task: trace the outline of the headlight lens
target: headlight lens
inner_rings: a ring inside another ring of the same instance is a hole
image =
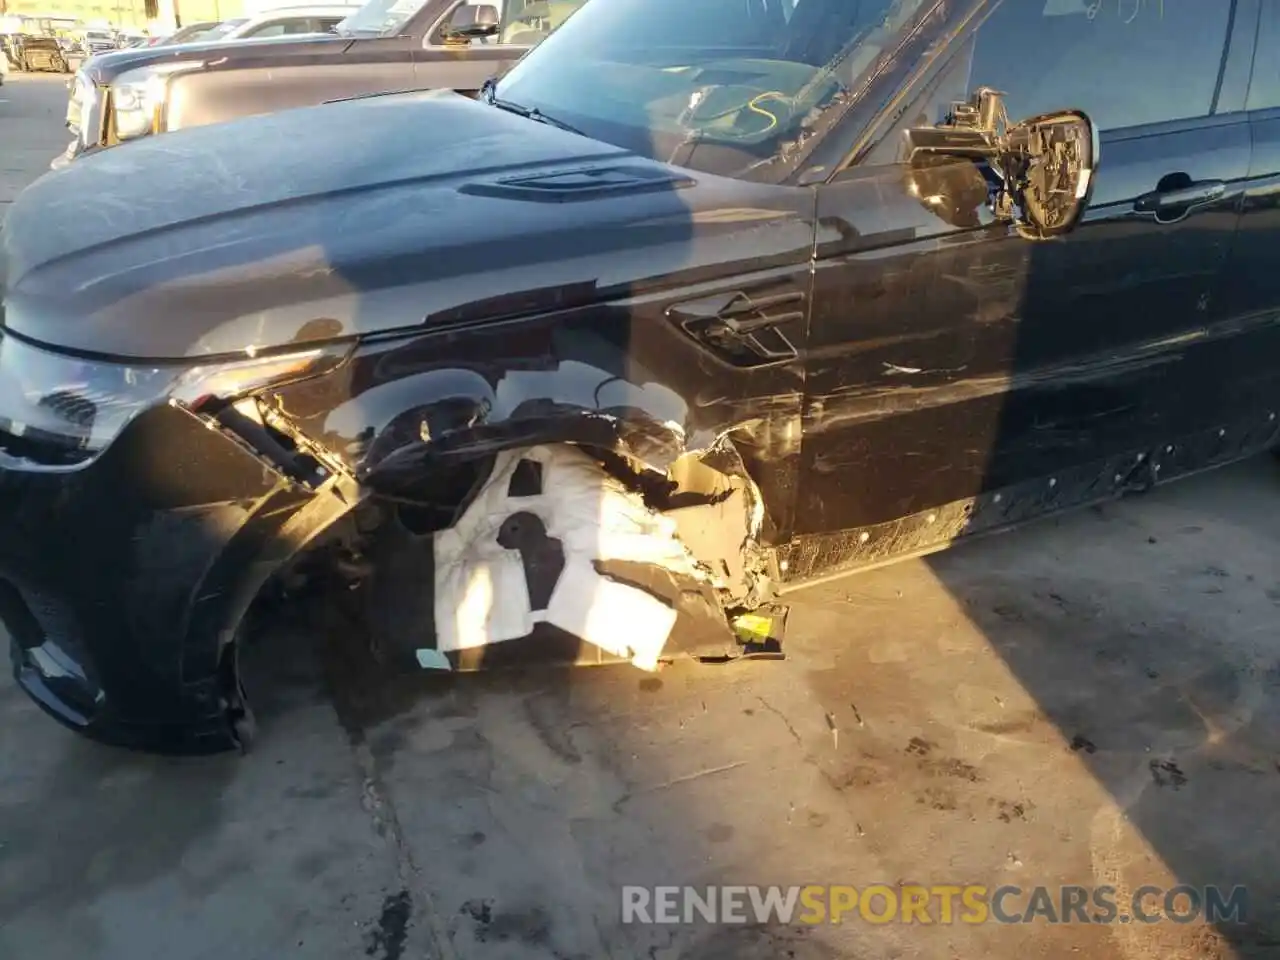
[[[224,401],[331,371],[347,358],[349,347],[318,347],[303,351],[200,366],[184,363],[128,365],[83,359],[49,351],[0,331],[0,449],[42,464],[68,466],[89,460],[115,438],[135,415],[156,404],[170,399],[197,411],[214,401]]]
[[[143,80],[117,83],[112,88],[112,104],[115,133],[121,139],[131,139],[150,133],[155,129],[158,111],[163,107],[166,93],[166,82],[164,76],[154,75]]]
[[[140,137],[156,130],[168,96],[168,82],[170,77],[179,73],[203,68],[203,62],[184,61],[165,65],[155,65],[124,73],[111,86],[112,113],[116,136],[122,140]]]

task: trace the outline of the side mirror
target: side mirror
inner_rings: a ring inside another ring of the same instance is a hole
[[[497,7],[489,4],[475,4],[465,3],[455,9],[444,32],[446,41],[465,42],[478,38],[492,36],[498,33],[500,26],[500,20]]]
[[[967,103],[957,104],[942,125],[906,130],[909,190],[946,220],[946,211],[974,200],[974,180],[969,180],[963,197],[956,199],[954,190],[939,189],[941,170],[952,167],[951,183],[964,183],[948,160],[965,159],[975,162],[984,173],[989,191],[987,201],[997,218],[1013,222],[1020,235],[1031,240],[1051,239],[1074,230],[1088,205],[1100,152],[1097,130],[1086,115],[1075,110],[1044,114],[1010,126],[999,92],[981,87]]]

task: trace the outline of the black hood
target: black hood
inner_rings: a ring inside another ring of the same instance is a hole
[[[275,65],[286,63],[291,56],[306,57],[314,56],[318,48],[326,46],[343,49],[353,42],[352,38],[333,35],[310,35],[291,38],[247,39],[133,48],[95,55],[85,62],[83,69],[96,84],[103,85],[110,83],[123,74],[136,69],[161,64],[201,61],[226,65],[246,65],[267,58]]]
[[[49,344],[101,354],[151,358],[197,356],[532,312],[616,295],[647,277],[672,276],[689,267],[693,207],[733,213],[725,225],[751,220],[751,185],[679,170],[452,93],[435,92],[351,100],[168,134],[90,156],[36,181],[13,203],[2,238],[9,269],[5,324],[16,332]],[[708,212],[710,243],[718,228]]]

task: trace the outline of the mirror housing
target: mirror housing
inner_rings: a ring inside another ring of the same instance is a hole
[[[1098,131],[1082,111],[1065,111],[1033,117],[1010,126],[1000,92],[981,87],[968,102],[956,105],[941,125],[906,130],[908,189],[941,218],[958,226],[968,226],[978,206],[976,181],[965,178],[953,160],[971,160],[982,171],[988,190],[987,202],[997,219],[1012,222],[1020,235],[1029,240],[1046,240],[1068,233],[1078,225],[1090,199],[1100,151]]]
[[[500,19],[497,7],[490,4],[476,4],[464,3],[455,9],[444,31],[444,39],[448,42],[468,42],[473,39],[496,35],[500,28]]]

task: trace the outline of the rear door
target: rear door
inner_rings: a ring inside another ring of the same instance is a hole
[[[1256,49],[1247,100],[1254,146],[1239,236],[1230,262],[1225,297],[1232,324],[1229,339],[1224,338],[1222,368],[1217,384],[1235,427],[1228,439],[1239,447],[1274,440],[1280,409],[1280,258],[1275,251],[1280,250],[1280,1],[1261,0]]]
[[[824,564],[851,567],[922,549],[965,532],[1104,495],[1129,475],[1154,438],[1176,438],[1213,419],[1217,412],[1197,399],[1205,392],[1203,355],[1196,350],[1209,325],[1223,316],[1222,283],[1250,158],[1249,124],[1238,103],[1223,101],[1224,64],[1235,4],[1180,0],[1087,3],[1083,0],[1007,0],[958,48],[945,74],[907,106],[903,123],[937,122],[949,104],[984,84],[1005,92],[1013,120],[1061,108],[1084,108],[1102,130],[1102,159],[1090,210],[1078,231],[1058,241],[1032,244],[976,207],[944,221],[911,196],[897,154],[900,137],[890,135],[859,164],[819,189],[819,223],[798,534],[854,531],[839,555],[824,554]]]
[[[414,89],[415,38],[407,36],[362,36],[356,39],[334,36],[291,36],[284,34],[277,41],[241,45],[223,69],[217,66],[175,75],[169,83],[171,93],[167,116],[169,131],[356,96]],[[284,29],[282,24],[271,29]]]

